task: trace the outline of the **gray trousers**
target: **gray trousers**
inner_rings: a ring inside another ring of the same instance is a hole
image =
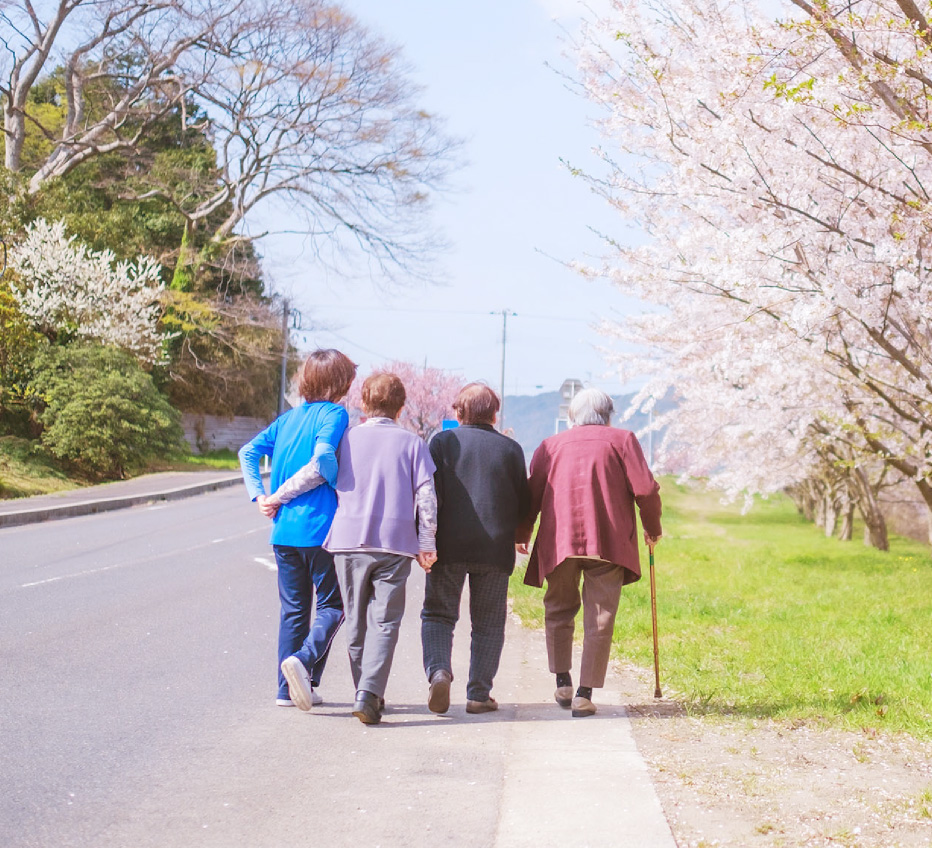
[[[554,673],[568,672],[571,668],[576,614],[582,604],[584,637],[581,663],[580,686],[594,688],[603,688],[612,646],[614,624],[624,577],[624,568],[599,560],[584,558],[567,558],[547,578],[547,586],[544,598],[545,632],[550,671]],[[580,579],[583,583],[580,595]]]
[[[488,700],[502,652],[507,614],[507,594],[509,575],[501,569],[485,565],[438,563],[427,573],[424,605],[421,615],[421,627],[424,666],[429,681],[435,671],[442,669],[452,673],[452,646],[454,629],[458,619],[463,588],[468,575],[470,592],[471,644],[469,676],[467,684],[467,699],[479,701]]]
[[[350,667],[356,691],[367,691],[379,697],[384,697],[405,606],[405,584],[411,569],[411,557],[379,552],[355,552],[351,553],[334,553],[334,562],[343,600]]]

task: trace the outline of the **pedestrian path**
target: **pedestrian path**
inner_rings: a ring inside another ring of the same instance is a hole
[[[635,745],[631,725],[620,699],[621,682],[610,668],[604,689],[595,690],[596,716],[572,719],[569,710],[558,708],[553,699],[554,677],[549,674],[543,633],[528,630],[513,621],[508,626],[508,666],[500,672],[499,679],[514,681],[515,714],[505,772],[496,848],[539,848],[543,846],[677,848],[645,764]],[[512,693],[504,692],[499,695],[507,700]],[[573,664],[579,669],[578,651]]]
[[[143,475],[136,478],[34,497],[0,501],[0,527],[26,524],[120,509],[156,501],[188,497],[241,483],[243,475],[237,470],[209,470],[203,471],[165,472]]]

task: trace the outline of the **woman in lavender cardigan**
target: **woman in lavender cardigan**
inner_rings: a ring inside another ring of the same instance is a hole
[[[365,724],[377,724],[381,719],[385,691],[405,607],[405,585],[414,557],[426,572],[436,560],[437,503],[433,479],[435,468],[425,441],[396,424],[406,398],[405,388],[396,374],[382,373],[368,377],[362,388],[362,405],[368,417],[365,422],[348,430],[338,450],[339,470],[336,483],[339,504],[325,547],[333,554],[345,608],[349,657],[356,693],[353,715]]]

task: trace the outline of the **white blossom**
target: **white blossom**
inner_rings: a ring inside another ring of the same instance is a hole
[[[675,385],[680,400],[677,410],[654,422],[667,433],[659,455],[665,466],[711,477],[728,491],[774,491],[816,472],[833,450],[856,462],[879,459],[915,481],[932,507],[932,276],[928,261],[932,238],[932,144],[926,108],[928,32],[918,31],[897,0],[866,0],[857,6],[829,0],[804,14],[785,6],[782,21],[768,20],[754,0],[614,0],[610,14],[592,21],[580,40],[580,78],[589,96],[602,107],[603,156],[608,171],[591,182],[624,216],[636,220],[650,236],[646,244],[617,247],[600,272],[659,311],[605,328],[637,349],[618,358],[622,379],[658,374],[636,400],[639,404]]]
[[[160,356],[162,338],[157,329],[163,285],[160,278],[161,266],[152,257],[139,257],[135,262],[117,261],[112,251],[94,251],[66,234],[64,222],[52,224],[40,219],[27,227],[25,238],[10,250],[10,265],[14,272],[13,292],[22,311],[43,332],[57,334],[64,333],[85,339],[91,339],[129,351],[145,362],[153,362]]]

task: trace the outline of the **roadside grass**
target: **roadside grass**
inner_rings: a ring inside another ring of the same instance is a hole
[[[223,469],[236,470],[240,468],[238,457],[236,453],[228,449],[221,449],[198,455],[192,454],[155,463],[148,468],[147,472],[172,470],[177,471],[213,469],[221,470]]]
[[[83,478],[69,473],[39,442],[14,436],[0,436],[0,499],[19,498],[53,493],[87,486],[90,482]],[[239,470],[238,456],[231,450],[220,450],[201,455],[185,455],[170,457],[154,463],[139,472],[141,474],[162,471],[200,471],[208,469],[221,469]]]
[[[82,481],[70,478],[51,454],[38,442],[14,436],[1,436],[0,441],[0,498],[5,499],[25,497],[76,488],[86,484]]]
[[[932,738],[932,563],[927,545],[893,536],[889,554],[865,547],[857,536],[851,543],[829,539],[799,515],[785,496],[758,501],[746,516],[738,506],[722,506],[716,494],[679,486],[671,479],[662,480],[664,538],[655,550],[661,683],[665,695],[682,702],[692,713],[821,722],[839,727],[904,731],[923,739]],[[647,553],[642,551],[642,581],[623,590],[614,633],[615,657],[651,670],[653,661]],[[511,583],[515,612],[530,626],[543,627],[542,591],[522,585],[523,569],[519,566]]]

